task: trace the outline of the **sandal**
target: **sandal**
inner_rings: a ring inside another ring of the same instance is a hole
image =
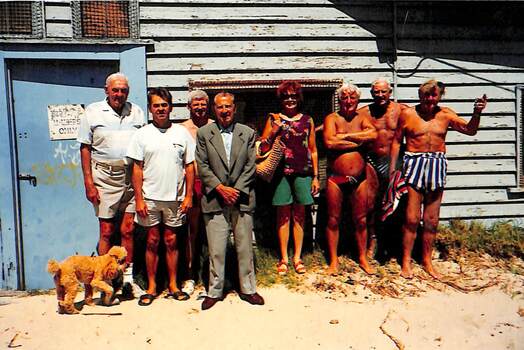
[[[177,291],[172,293],[170,292],[166,294],[165,299],[170,299],[170,298],[174,299],[178,301],[184,301],[189,299],[191,297],[186,293],[182,291],[178,290]]]
[[[307,271],[306,270],[305,266],[302,260],[299,260],[293,263],[293,265],[295,270],[297,274],[303,274]]]
[[[277,271],[279,275],[283,275],[287,274],[288,270],[288,267],[287,262],[281,261],[280,260],[277,264]]]
[[[150,294],[146,293],[146,294],[141,295],[138,302],[138,305],[143,306],[150,306],[156,297],[155,295]]]

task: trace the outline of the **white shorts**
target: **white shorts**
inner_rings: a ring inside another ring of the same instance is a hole
[[[94,161],[93,160],[91,169],[94,183],[100,198],[100,203],[93,204],[96,216],[103,219],[110,219],[115,217],[118,212],[134,213],[135,209],[134,192],[130,180],[130,176],[131,172],[129,167],[125,166],[115,167]]]
[[[135,222],[144,227],[148,227],[155,226],[161,223],[171,227],[179,227],[185,223],[186,215],[180,212],[181,201],[160,201],[145,199],[145,202],[148,210],[148,214],[145,218],[135,214]]]

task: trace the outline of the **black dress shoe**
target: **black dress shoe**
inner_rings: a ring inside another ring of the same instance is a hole
[[[201,305],[201,308],[203,311],[212,308],[217,302],[221,300],[221,298],[215,298],[206,296],[203,301]]]
[[[253,305],[264,305],[264,299],[257,293],[251,294],[247,294],[239,293],[239,297],[243,300]]]

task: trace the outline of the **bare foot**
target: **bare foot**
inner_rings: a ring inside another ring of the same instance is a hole
[[[330,264],[328,268],[325,272],[326,272],[326,274],[333,276],[338,276],[339,273],[338,268],[339,267],[338,262],[337,263],[331,264]]]
[[[371,275],[375,274],[376,270],[372,267],[369,264],[366,258],[365,257],[360,259],[359,260],[359,265],[361,269],[369,275]]]
[[[369,259],[373,259],[375,257],[377,242],[376,238],[371,238],[369,241],[366,255]]]
[[[403,264],[401,270],[401,276],[407,279],[412,279],[414,276],[411,266],[411,263],[406,263],[408,264]]]
[[[434,269],[434,268],[431,262],[427,263],[424,263],[422,264],[423,268],[429,275],[438,280],[442,279],[442,275]]]

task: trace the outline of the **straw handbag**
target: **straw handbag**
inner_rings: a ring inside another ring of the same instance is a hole
[[[256,170],[256,174],[263,180],[270,183],[278,167],[284,154],[285,147],[281,141],[279,136],[277,136],[274,141],[272,145],[271,149],[264,154],[260,154],[260,141],[256,142],[257,159]]]

